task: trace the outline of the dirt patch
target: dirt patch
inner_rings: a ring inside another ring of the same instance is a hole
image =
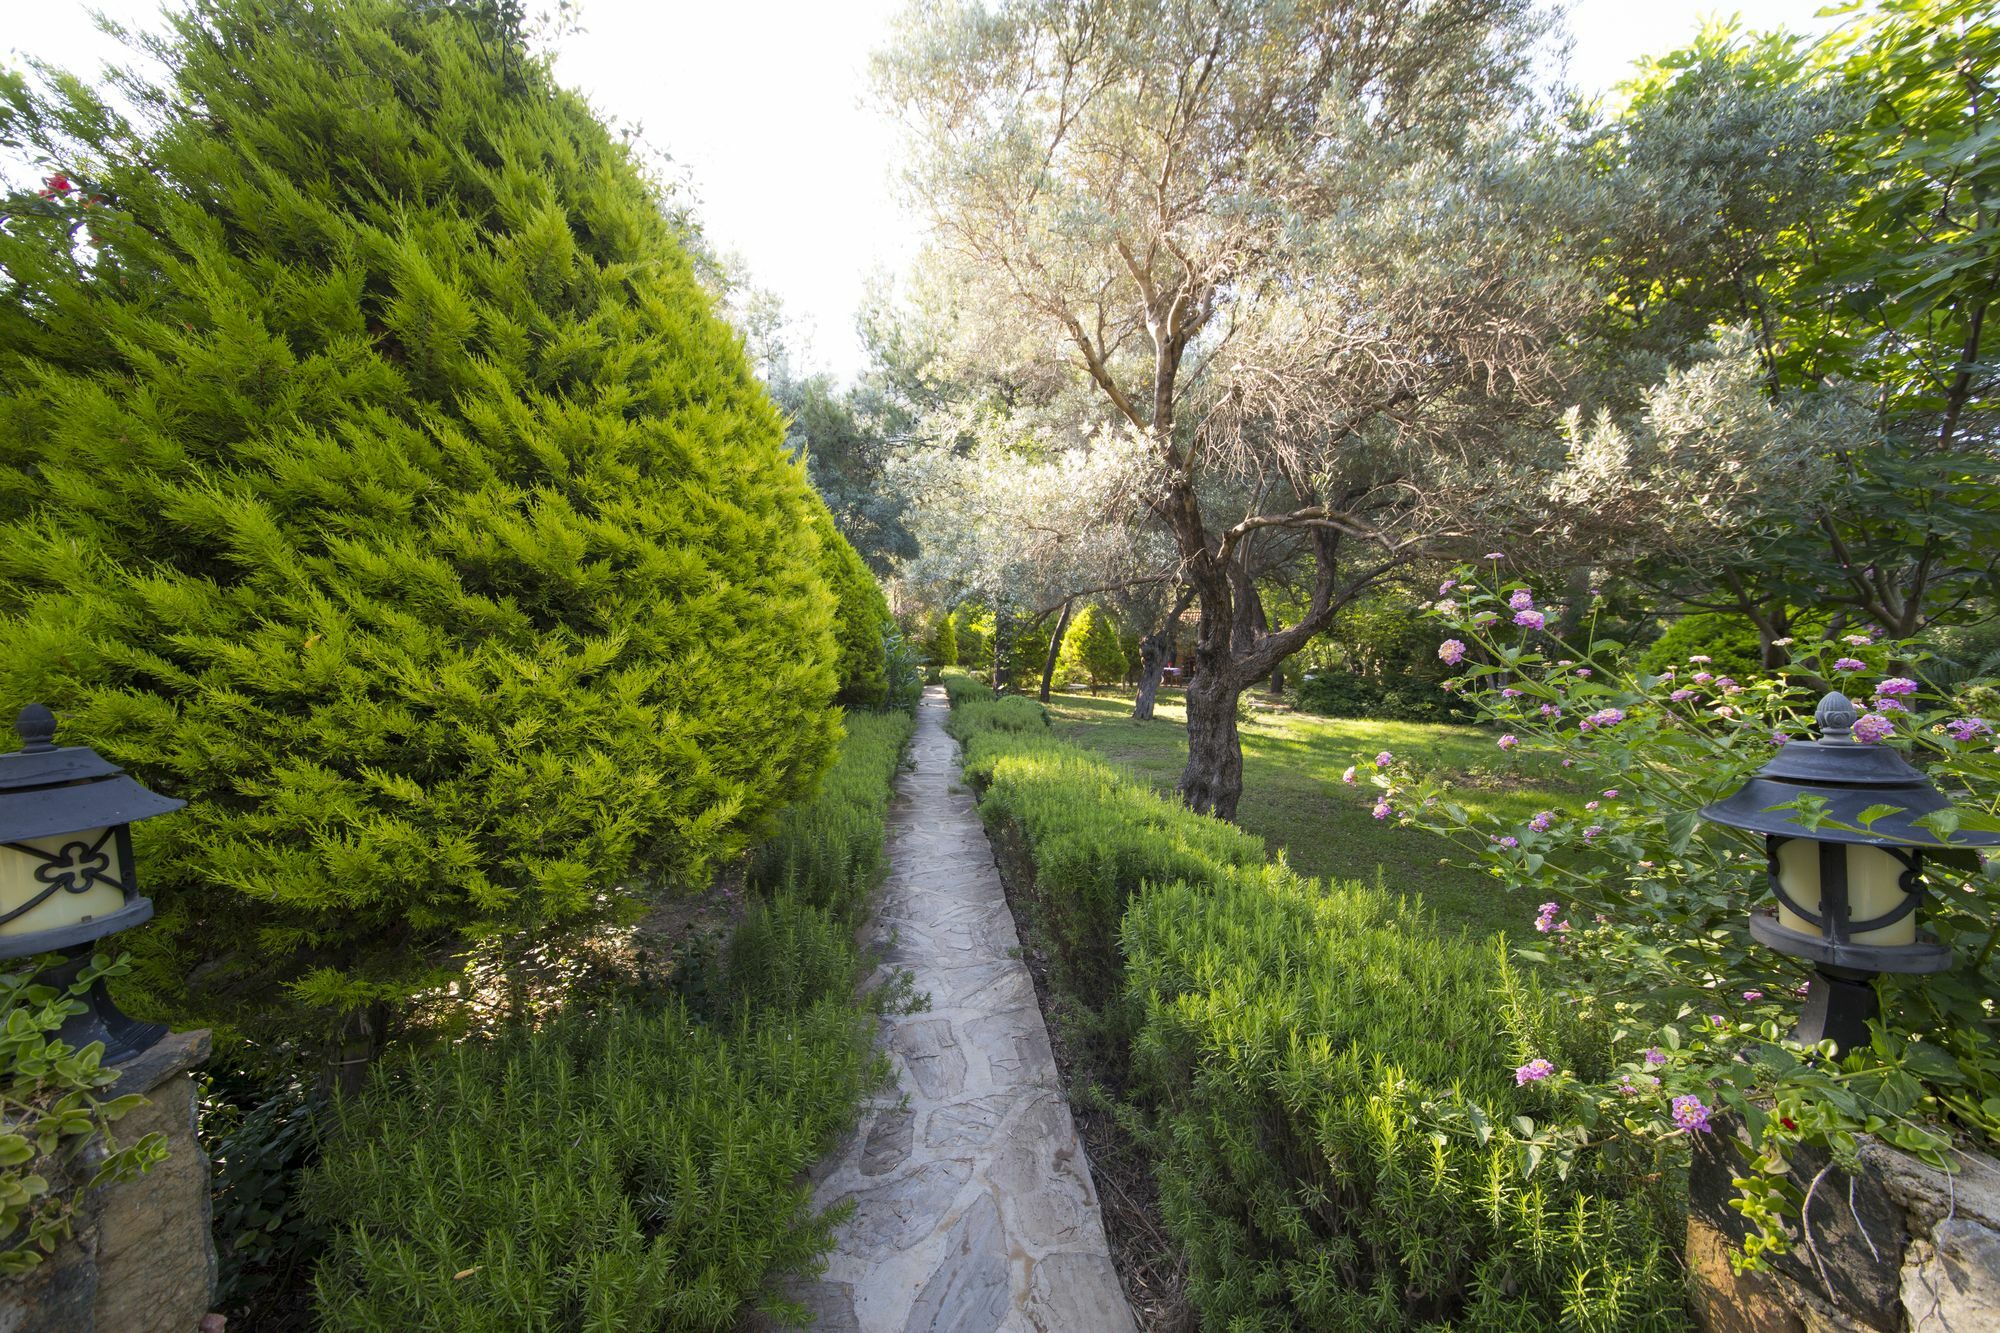
[[[986,830],[1050,1037],[1063,1088],[1089,1159],[1112,1258],[1138,1325],[1151,1333],[1191,1333],[1198,1326],[1186,1297],[1186,1270],[1161,1217],[1156,1186],[1145,1147],[1117,1118],[1118,1093],[1089,1042],[1078,1037],[1083,1025],[1071,1004],[1048,984],[1049,958],[1036,928],[1033,866],[1022,833],[1012,821],[986,821]]]

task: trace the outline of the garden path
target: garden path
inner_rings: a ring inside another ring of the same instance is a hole
[[[885,1016],[880,1041],[896,1069],[896,1084],[865,1110],[858,1129],[816,1173],[815,1205],[854,1202],[823,1279],[796,1285],[791,1292],[817,1314],[818,1333],[1131,1333],[1135,1326],[1110,1257],[1089,1165],[1062,1091],[1042,1014],[973,797],[961,784],[958,748],[942,725],[948,710],[942,689],[931,687],[922,699],[907,768],[899,777],[890,819],[890,872],[869,929],[883,960],[882,980],[894,969],[907,969],[931,1002],[928,1011]]]

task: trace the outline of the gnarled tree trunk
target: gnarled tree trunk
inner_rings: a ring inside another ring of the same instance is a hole
[[[1171,655],[1180,619],[1193,598],[1193,589],[1184,587],[1177,595],[1165,621],[1160,627],[1143,638],[1140,645],[1141,671],[1133,715],[1136,720],[1151,720],[1154,715],[1156,696],[1163,677],[1164,670]]]
[[[1065,601],[1061,607],[1059,616],[1051,636],[1041,676],[1039,698],[1042,703],[1050,702],[1051,684],[1063,640],[1072,616],[1073,602]]]

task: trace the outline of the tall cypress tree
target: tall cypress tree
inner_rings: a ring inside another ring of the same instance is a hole
[[[49,178],[0,207],[0,707],[44,699],[61,713],[61,741],[93,745],[190,808],[139,827],[141,865],[163,920],[147,931],[155,982],[192,978],[185,1014],[265,1013],[282,996],[346,1013],[406,996],[462,938],[588,918],[635,877],[697,881],[765,814],[809,789],[837,741],[834,595],[819,570],[818,503],[782,448],[782,424],[696,278],[662,198],[628,148],[525,52],[505,6],[360,0],[196,0],[154,45],[170,82],[141,94],[145,123],[126,120],[75,81],[0,80],[0,136],[37,156]]]

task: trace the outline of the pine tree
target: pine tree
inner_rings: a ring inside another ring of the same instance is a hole
[[[1066,640],[1065,652],[1074,652],[1076,664],[1090,683],[1093,693],[1102,685],[1123,680],[1129,668],[1129,661],[1114,620],[1094,604],[1085,608]]]
[[[183,1018],[259,1013],[292,998],[336,1012],[395,1003],[469,935],[538,931],[593,914],[635,881],[699,881],[763,816],[811,789],[837,742],[835,618],[813,531],[821,508],[782,447],[783,425],[697,280],[675,222],[631,151],[525,52],[505,6],[354,0],[196,0],[153,45],[171,80],[130,124],[75,81],[0,80],[0,134],[59,177],[0,206],[0,542],[0,709],[43,699],[61,712],[61,741],[92,744],[189,809],[137,827],[141,866],[161,920],[137,935],[157,987],[200,987],[170,998]]]

